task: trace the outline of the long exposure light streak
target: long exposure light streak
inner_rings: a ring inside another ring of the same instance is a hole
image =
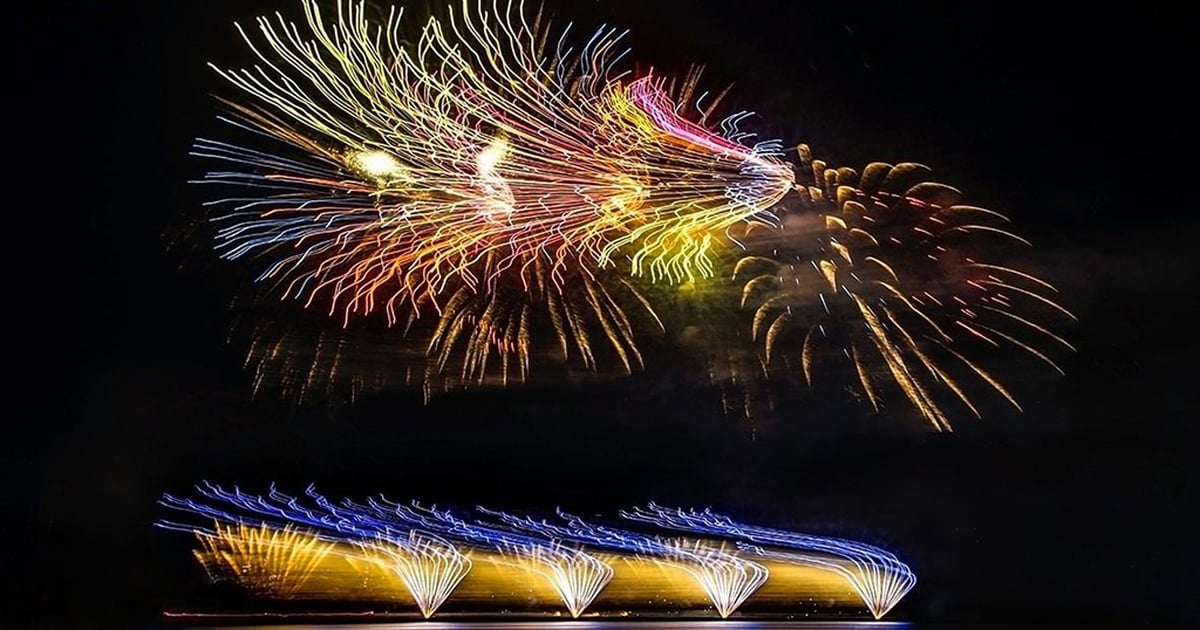
[[[740,523],[709,511],[666,509],[655,504],[619,513],[623,518],[667,530],[686,533],[686,537],[652,535],[591,522],[560,510],[553,521],[477,507],[472,518],[448,510],[374,497],[361,501],[333,501],[309,487],[302,497],[287,495],[273,487],[263,496],[206,483],[196,487],[198,499],[164,495],[160,503],[171,510],[216,522],[214,529],[167,520],[156,523],[162,528],[196,534],[203,547],[194,554],[216,580],[231,575],[252,593],[286,599],[305,589],[305,581],[325,558],[345,558],[337,572],[362,572],[364,564],[384,570],[399,579],[393,588],[406,590],[426,619],[447,601],[475,565],[469,556],[476,553],[491,560],[488,564],[540,577],[573,618],[583,615],[616,577],[612,559],[623,557],[690,579],[723,618],[735,613],[772,575],[761,561],[812,567],[844,578],[876,618],[884,616],[916,584],[911,570],[888,551],[862,543]]]
[[[507,556],[515,559],[517,565],[541,576],[553,587],[573,617],[578,618],[596,598],[613,577],[614,573],[612,566],[591,554],[555,543],[523,545],[515,543],[503,546]]]
[[[722,618],[728,617],[768,579],[769,572],[765,566],[732,553],[723,546],[697,540],[664,539],[589,523],[578,517],[559,511],[565,523],[558,525],[498,512],[488,512],[514,528],[611,549],[633,552],[679,567],[690,575],[706,594]]]
[[[840,559],[831,560],[825,556],[795,551],[767,548],[746,544],[739,544],[739,548],[764,558],[806,566],[822,568],[842,576],[853,588],[875,619],[881,619],[915,586],[916,578],[906,567],[889,559],[866,554],[838,554]]]
[[[893,554],[877,547],[854,541],[804,534],[740,523],[708,510],[701,511],[664,508],[652,503],[646,507],[621,512],[622,517],[671,529],[724,536],[748,542],[739,543],[739,548],[766,558],[820,568],[834,572],[844,577],[859,595],[877,620],[881,618],[899,602],[916,584],[916,578],[910,569]]]
[[[405,506],[382,499],[378,500],[368,500],[368,507],[378,514],[397,517],[403,522],[441,532],[445,535],[456,537],[465,543],[488,548],[500,553],[500,557],[506,561],[540,576],[550,584],[573,617],[579,617],[612,578],[614,572],[611,566],[594,555],[556,539],[542,539],[525,536],[477,522],[473,523],[456,517],[449,511],[424,508],[416,504]]]
[[[420,385],[427,399],[448,389],[528,383],[535,372],[559,379],[587,375],[626,375],[648,367],[642,341],[648,335],[684,335],[710,361],[708,377],[722,387],[722,405],[752,415],[757,393],[785,384],[837,383],[878,413],[899,399],[937,431],[950,430],[955,414],[984,415],[988,399],[1021,410],[1018,399],[988,361],[993,354],[1063,372],[1061,354],[1075,350],[1058,329],[1074,319],[1052,285],[1010,259],[1030,246],[1002,214],[970,204],[959,189],[931,180],[929,167],[913,163],[870,163],[860,170],[832,166],[803,144],[786,153],[778,140],[752,141],[744,110],[718,119],[719,98],[707,99],[697,70],[678,76],[624,70],[624,32],[610,26],[576,39],[569,23],[556,28],[518,1],[465,0],[416,23],[395,8],[380,15],[362,2],[338,0],[324,13],[316,0],[299,0],[303,21],[267,16],[240,30],[256,61],[246,68],[212,67],[244,101],[222,100],[228,123],[248,140],[197,139],[193,154],[220,164],[200,181],[227,192],[209,202],[216,250],[225,259],[254,265],[264,293],[326,313],[340,325],[299,333],[287,311],[255,318],[247,359],[257,389],[267,383],[301,399],[336,381],[354,396],[366,389]],[[731,401],[726,383],[743,392],[743,405]]]
[[[786,207],[778,207],[778,230],[752,230],[746,234],[747,252],[733,267],[732,278],[742,283],[740,306],[752,312],[751,335],[759,343],[766,364],[792,371],[788,356],[799,356],[804,381],[813,384],[818,356],[832,357],[821,362],[837,363],[839,358],[851,365],[852,381],[876,412],[884,405],[887,384],[897,387],[909,404],[937,430],[951,430],[949,403],[954,402],[976,417],[982,416],[969,383],[977,382],[1020,411],[1015,396],[972,355],[997,353],[1003,346],[1063,374],[1046,343],[1060,351],[1075,349],[1051,328],[1075,316],[1055,301],[1055,287],[1027,272],[994,262],[998,252],[1030,244],[1007,228],[1008,219],[999,213],[963,203],[963,194],[955,188],[928,180],[929,169],[922,165],[872,163],[862,170],[834,168],[813,157],[808,145],[799,145],[801,194]]]
[[[722,618],[727,618],[767,580],[769,573],[766,567],[756,562],[744,559],[730,553],[720,547],[710,547],[708,542],[698,541],[690,543],[678,541],[671,544],[672,552],[668,557],[692,576],[702,588],[713,604]]]
[[[217,579],[230,575],[245,588],[268,597],[286,599],[293,597],[305,584],[315,569],[334,548],[334,544],[289,526],[278,530],[265,525],[253,526],[242,523],[223,524],[217,521],[212,530],[197,528],[193,531],[202,548],[193,553],[212,578]]]
[[[502,560],[540,576],[554,589],[572,616],[578,618],[613,577],[613,568],[597,557],[556,539],[543,539],[524,536],[478,522],[471,522],[457,517],[450,511],[423,507],[418,504],[404,505],[381,498],[369,499],[365,505],[347,501],[341,503],[344,507],[375,515],[384,522],[402,526],[416,527],[458,540],[465,544],[486,548],[498,552]]]
[[[204,483],[198,487],[199,494],[207,500],[228,505],[250,516],[240,516],[204,503],[164,496],[163,505],[225,521],[274,523],[279,522],[297,523],[355,543],[365,551],[367,559],[399,575],[428,617],[444,599],[441,590],[454,575],[457,553],[445,549],[462,545],[494,551],[505,561],[540,576],[553,588],[573,616],[578,617],[613,577],[612,567],[592,554],[558,541],[522,536],[458,518],[449,511],[391,502],[384,498],[370,498],[364,503],[345,500],[336,504],[310,487],[305,494],[314,503],[306,508],[299,498],[281,493],[273,487],[264,498]],[[187,529],[170,523],[163,523],[176,528]]]
[[[446,600],[471,569],[471,560],[453,545],[437,538],[412,531],[399,545],[394,538],[382,538],[375,541],[355,541],[363,551],[367,560],[396,573],[409,590],[425,618],[430,618]]]
[[[620,276],[672,282],[715,274],[714,257],[731,244],[724,231],[762,214],[792,188],[793,175],[777,141],[740,145],[742,112],[723,120],[720,134],[680,117],[678,105],[695,91],[696,75],[681,82],[651,75],[634,78],[616,70],[623,33],[603,27],[579,49],[570,45],[567,31],[556,37],[518,1],[501,4],[470,0],[429,21],[411,38],[398,8],[374,23],[362,3],[338,1],[331,21],[313,0],[300,0],[306,17],[302,27],[280,18],[259,18],[255,31],[239,28],[259,63],[250,69],[213,69],[253,101],[251,106],[227,101],[231,123],[277,140],[281,149],[273,152],[216,140],[197,140],[194,153],[234,168],[209,173],[203,182],[238,188],[239,195],[215,201],[218,250],[224,258],[265,260],[259,280],[272,283],[280,294],[325,309],[347,325],[356,316],[382,312],[390,325],[434,316],[426,341],[431,371],[479,384],[491,374],[522,380],[528,375],[536,319],[551,324],[564,357],[595,369],[598,334],[626,372],[641,367],[633,327],[615,293],[638,292]]]

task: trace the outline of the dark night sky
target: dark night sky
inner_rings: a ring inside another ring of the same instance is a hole
[[[449,396],[424,407],[415,393],[296,409],[273,400],[251,400],[240,348],[226,345],[231,289],[226,280],[184,270],[160,234],[181,216],[196,211],[203,194],[185,183],[206,166],[186,156],[192,138],[215,129],[213,92],[227,93],[204,64],[244,60],[232,22],[277,9],[298,16],[298,3],[226,0],[188,3],[99,3],[76,14],[52,63],[72,74],[70,103],[89,118],[72,136],[90,150],[86,203],[58,198],[56,213],[82,231],[73,291],[55,336],[72,347],[30,363],[33,374],[62,373],[64,360],[79,372],[75,392],[38,379],[29,431],[35,446],[12,458],[25,475],[31,516],[21,519],[37,559],[23,608],[51,620],[148,618],[195,590],[185,545],[152,529],[158,495],[206,479],[257,487],[273,479],[294,489],[314,480],[330,494],[364,495],[382,491],[454,504],[541,508],[557,504],[605,512],[646,500],[718,507],[767,521],[877,542],[908,559],[922,581],[898,613],[914,621],[1178,620],[1199,615],[1200,556],[1194,536],[1198,508],[1194,309],[1197,266],[1191,259],[1196,220],[1187,162],[1174,154],[1190,116],[1178,95],[1185,44],[1179,17],[1077,3],[824,3],[796,1],[549,1],[563,19],[629,26],[638,63],[678,69],[691,61],[707,62],[711,87],[735,81],[734,101],[760,112],[763,134],[809,143],[851,165],[873,160],[923,162],[983,205],[1005,211],[1037,245],[1036,261],[1083,320],[1071,333],[1080,350],[1063,378],[1022,382],[1026,413],[963,423],[954,435],[932,435],[913,422],[871,416],[838,400],[802,399],[752,433],[743,422],[716,414],[712,394],[652,372],[629,383]]]

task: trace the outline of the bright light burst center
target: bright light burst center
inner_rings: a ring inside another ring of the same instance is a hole
[[[363,151],[354,153],[350,161],[352,166],[356,167],[369,176],[381,178],[394,178],[404,174],[404,170],[396,159],[384,151]]]

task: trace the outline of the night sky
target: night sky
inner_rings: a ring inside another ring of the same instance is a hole
[[[12,458],[24,479],[5,501],[30,507],[30,516],[17,518],[37,562],[18,587],[22,606],[47,622],[154,619],[163,608],[184,605],[200,586],[184,540],[150,527],[163,513],[154,500],[204,479],[258,489],[273,480],[294,491],[313,481],[329,495],[414,497],[441,503],[608,513],[644,501],[718,508],[762,522],[879,543],[910,563],[921,582],[894,614],[919,621],[1177,621],[1199,615],[1200,558],[1195,540],[1198,488],[1195,356],[1196,217],[1190,159],[1174,153],[1192,116],[1177,93],[1193,74],[1181,64],[1189,44],[1177,16],[1146,14],[1134,6],[1099,9],[1084,3],[884,3],[548,0],[558,19],[629,26],[635,66],[678,71],[703,61],[710,88],[736,83],[730,96],[739,108],[756,109],[760,134],[811,145],[844,163],[917,161],[982,205],[1005,212],[1037,247],[1029,259],[1082,321],[1069,332],[1080,351],[1066,362],[1067,376],[1008,374],[1026,411],[960,419],[955,434],[934,434],[905,413],[873,415],[841,398],[798,394],[755,425],[720,413],[715,391],[676,377],[668,362],[624,382],[449,395],[425,405],[416,391],[300,406],[251,394],[241,346],[225,343],[233,321],[228,306],[248,268],[196,265],[162,236],[207,198],[187,181],[201,176],[208,165],[187,155],[193,137],[220,131],[213,94],[234,95],[204,63],[239,64],[247,59],[232,23],[277,10],[299,19],[298,2],[223,1],[97,4],[72,15],[50,72],[70,72],[71,106],[85,118],[69,132],[88,152],[84,186],[58,178],[45,219],[79,232],[78,259],[53,290],[68,293],[52,336],[70,347],[33,360],[32,419],[22,426],[35,445]]]

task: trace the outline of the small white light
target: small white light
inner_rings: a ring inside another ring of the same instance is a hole
[[[403,168],[397,160],[385,151],[362,151],[355,154],[352,159],[353,165],[372,176],[379,177],[399,176],[403,174]]]

